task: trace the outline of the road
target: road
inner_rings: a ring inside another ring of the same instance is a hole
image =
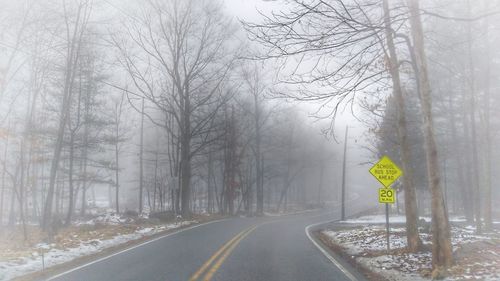
[[[131,280],[138,281],[189,281],[201,280],[234,281],[281,281],[332,280],[341,281],[364,280],[355,272],[355,279],[349,277],[337,266],[332,263],[311,241],[306,234],[305,228],[309,225],[339,218],[337,212],[316,211],[289,216],[254,218],[237,218],[224,220],[202,225],[163,237],[142,245],[83,266],[47,280],[62,281],[94,280],[119,281]],[[348,266],[344,265],[347,270],[353,272]]]

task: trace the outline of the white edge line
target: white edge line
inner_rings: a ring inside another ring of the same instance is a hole
[[[305,232],[310,241],[318,248],[325,257],[333,263],[336,267],[342,271],[344,275],[350,279],[352,281],[358,281],[358,279],[353,275],[342,265],[333,257],[320,245],[313,239],[309,231],[311,229],[310,228],[329,222],[327,221],[323,222],[322,222],[310,225],[305,228]]]
[[[112,254],[98,259],[63,272],[44,280],[47,281],[53,280],[62,276],[78,270],[88,266],[102,261],[112,257],[134,249],[145,245],[159,240],[179,233],[210,224],[227,220],[229,219],[220,219],[218,220],[211,221],[181,229],[164,235],[142,243],[135,245],[131,247]],[[80,256],[83,257],[85,256]]]

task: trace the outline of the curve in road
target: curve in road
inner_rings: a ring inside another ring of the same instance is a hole
[[[338,212],[318,211],[280,217],[238,218],[223,220],[197,226],[164,236],[121,252],[90,263],[53,277],[47,280],[62,281],[94,280],[119,281],[178,281],[212,280],[223,281],[284,281],[331,280],[346,281],[363,280],[356,272],[352,273],[352,269],[340,263],[334,264],[329,256],[315,247],[319,246],[313,239],[309,241],[308,232],[304,231],[307,226],[337,219]]]

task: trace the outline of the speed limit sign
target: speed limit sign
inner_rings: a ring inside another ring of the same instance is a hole
[[[379,203],[388,203],[392,204],[395,203],[395,190],[391,188],[380,188],[379,191]]]

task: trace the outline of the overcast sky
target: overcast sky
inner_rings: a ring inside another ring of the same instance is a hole
[[[335,127],[337,140],[343,142],[345,129],[345,125],[349,124],[348,153],[348,181],[356,185],[373,186],[373,190],[377,190],[378,184],[368,173],[369,166],[365,165],[361,166],[359,164],[372,160],[368,152],[360,147],[366,143],[362,135],[367,129],[364,125],[356,120],[352,115],[349,107],[347,110],[338,116]],[[258,11],[266,14],[272,12],[282,11],[287,8],[283,1],[247,0],[225,0],[228,13],[233,15],[239,20],[257,22],[262,18]],[[318,104],[302,102],[298,104],[305,116],[309,116],[315,113],[319,106]],[[317,120],[313,117],[309,118],[311,125],[317,126]],[[338,144],[331,142],[330,143],[338,147],[337,151],[342,152],[342,143]],[[330,120],[325,120],[323,125],[317,127],[326,127]],[[340,176],[340,171],[333,171]]]

